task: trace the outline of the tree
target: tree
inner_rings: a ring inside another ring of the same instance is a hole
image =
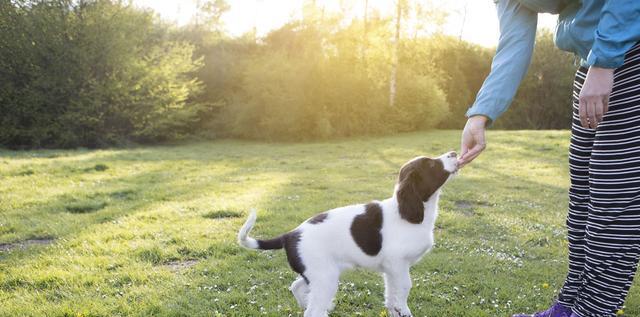
[[[220,18],[230,7],[222,0],[198,1],[201,11],[194,22],[181,28],[148,12],[114,0],[0,0],[0,145],[14,147],[98,147],[133,142],[149,143],[181,139],[196,135],[208,137],[224,136],[276,140],[302,140],[392,133],[434,128],[460,128],[464,121],[464,115],[489,71],[492,51],[437,31],[448,15],[432,2],[401,0],[395,3],[395,14],[387,16],[369,8],[370,2],[365,0],[363,18],[350,18],[354,14],[326,13],[316,7],[314,0],[305,0],[304,19],[293,21],[259,39],[253,32],[233,39],[224,33]],[[531,68],[509,111],[494,125],[499,128],[565,128],[570,122],[571,79],[573,75],[572,57],[554,49],[550,32],[539,34]],[[354,10],[353,2],[343,0],[342,10]]]
[[[396,6],[395,25],[395,31],[393,40],[393,44],[391,66],[390,80],[389,91],[389,106],[392,107],[395,105],[395,101],[397,90],[397,77],[398,59],[400,39],[401,22],[403,13],[403,8],[407,6],[406,0],[397,0]]]
[[[444,7],[440,4],[437,4],[432,1],[427,1],[417,0],[413,3],[414,7],[413,39],[417,41],[419,34],[425,35],[425,34],[439,34],[443,33],[443,26],[447,23],[449,16],[449,9]]]
[[[366,51],[368,47],[368,18],[369,4],[369,0],[364,0],[363,17],[363,27],[362,48],[361,59],[363,63],[365,68],[366,68]]]
[[[224,14],[230,10],[230,5],[224,0],[208,0],[203,2],[199,0],[197,0],[197,11],[195,19],[196,27],[200,21],[204,21],[204,25],[209,29],[218,31],[222,28],[222,23],[221,19]]]
[[[200,112],[205,110],[208,104],[193,102],[203,86],[190,75],[200,67],[200,61],[193,58],[193,47],[184,43],[168,40],[172,31],[167,25],[155,20],[151,14],[120,3],[103,0],[73,2],[64,0],[50,1],[1,1],[3,8],[0,12],[0,36],[7,45],[0,45],[0,60],[3,64],[0,80],[0,127],[0,144],[12,147],[49,147],[102,146],[131,141],[157,141],[175,139],[189,134]]]

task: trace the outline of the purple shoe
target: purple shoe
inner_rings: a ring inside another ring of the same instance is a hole
[[[531,315],[532,314],[516,314],[511,317],[579,317],[575,314],[573,314],[571,309],[564,306],[557,302],[550,307],[550,308],[545,311],[536,313]]]

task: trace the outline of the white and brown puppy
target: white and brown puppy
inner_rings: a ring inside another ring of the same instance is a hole
[[[434,242],[433,235],[434,224],[438,213],[437,207],[440,188],[457,170],[457,158],[453,151],[436,158],[418,157],[402,165],[392,198],[381,201],[338,208],[319,214],[303,223],[293,230],[273,239],[257,240],[248,236],[256,220],[256,215],[254,210],[238,233],[238,240],[242,246],[252,249],[285,249],[290,266],[300,277],[292,283],[291,289],[299,305],[305,310],[304,317],[325,317],[332,308],[332,301],[337,289],[341,272],[347,269],[361,267],[383,272],[385,283],[385,304],[391,316],[413,316],[406,302],[412,283],[409,273],[410,267],[432,248]]]

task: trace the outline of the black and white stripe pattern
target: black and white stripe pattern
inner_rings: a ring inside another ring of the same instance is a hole
[[[581,128],[578,112],[578,96],[586,76],[587,68],[578,69],[574,83],[572,133],[569,160],[571,178],[569,214],[567,220],[569,247],[569,273],[559,296],[559,302],[570,308],[581,317],[614,316],[623,305],[634,277],[640,255],[640,44],[633,47],[627,54],[624,65],[615,71],[614,85],[609,104],[609,110],[605,115],[603,121],[596,130]]]

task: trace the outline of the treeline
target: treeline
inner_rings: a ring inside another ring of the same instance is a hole
[[[172,27],[157,20],[148,12],[143,12],[117,2],[105,1],[20,1],[0,0],[0,143],[12,147],[45,147],[106,146],[130,140],[142,142],[175,139],[193,132],[190,125],[197,121],[201,113],[210,111],[210,106],[198,98],[203,89],[203,85],[195,76],[203,61],[193,54],[194,46],[178,39]]]
[[[434,128],[460,128],[464,123],[464,114],[489,70],[493,51],[445,35],[407,36],[407,28],[394,46],[394,28],[401,20],[377,14],[368,15],[366,21],[355,19],[346,25],[342,16],[319,15],[311,8],[300,21],[293,21],[261,38],[251,33],[233,39],[224,33],[219,19],[229,7],[223,0],[204,1],[197,23],[182,27],[160,20],[150,12],[119,1],[97,0],[0,0],[0,145],[13,148],[36,147],[95,147],[180,140],[186,138],[238,137],[271,140],[305,140],[394,133]],[[567,128],[569,123],[572,67],[573,58],[553,48],[551,34],[543,33],[539,38],[533,64],[512,109],[496,123],[497,127],[513,129]],[[393,79],[397,84],[391,99],[390,83]],[[405,12],[412,7],[404,0]]]

